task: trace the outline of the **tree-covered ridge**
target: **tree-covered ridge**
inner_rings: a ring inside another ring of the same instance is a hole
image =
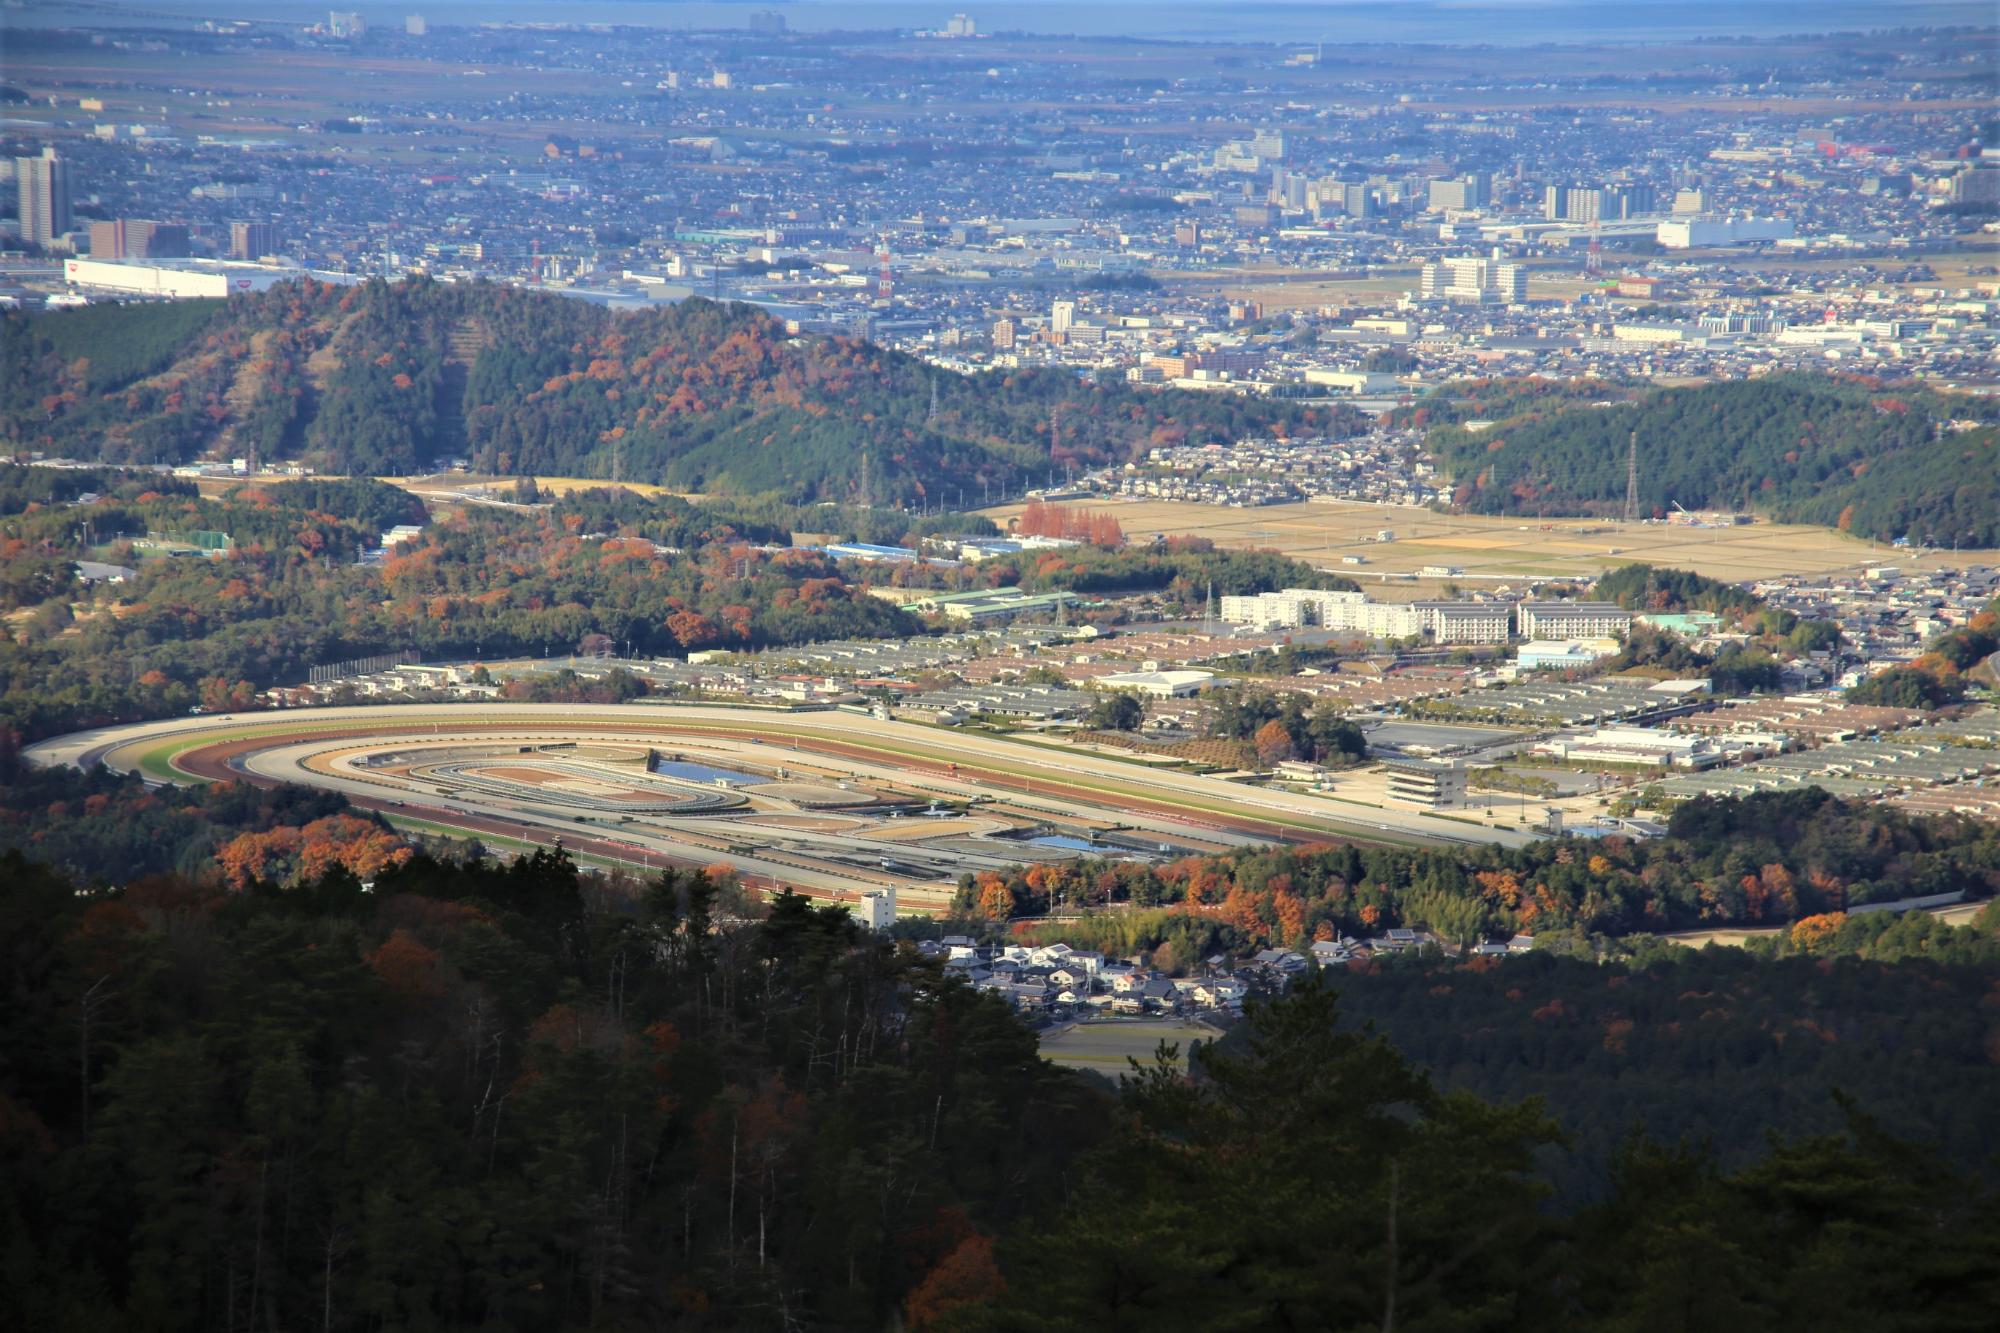
[[[954,503],[1039,483],[1050,470],[1120,461],[1151,445],[1355,429],[1354,413],[1231,395],[1141,391],[1120,383],[1088,384],[1061,370],[958,375],[849,338],[787,337],[781,324],[751,307],[692,299],[658,310],[619,315],[578,301],[506,287],[410,280],[343,288],[303,281],[236,298],[197,321],[117,308],[93,318],[100,356],[84,365],[65,313],[6,315],[5,418],[11,446],[111,461],[176,461],[220,453],[303,456],[334,472],[410,473],[458,455],[491,473],[617,477],[695,490],[843,501]]]
[[[1444,382],[1430,389],[1414,401],[1392,408],[1386,419],[1394,426],[1416,428],[1453,426],[1469,421],[1512,419],[1530,415],[1546,415],[1579,404],[1631,401],[1642,389],[1637,383],[1594,378],[1558,379],[1531,375]]]
[[[1049,936],[1119,954],[1150,952],[1164,969],[1185,970],[1215,951],[1242,952],[1269,945],[1304,949],[1315,939],[1370,935],[1397,926],[1427,928],[1446,941],[1464,944],[1521,933],[1573,941],[1721,925],[1778,926],[1860,905],[1959,890],[1976,899],[2000,895],[2000,832],[1993,824],[1959,817],[1915,817],[1885,806],[1854,804],[1808,789],[1735,798],[1700,798],[1678,805],[1662,838],[1554,838],[1517,848],[1422,850],[1326,845],[1256,848],[1153,866],[1085,860],[963,880],[955,908],[963,915],[1005,919],[1126,905],[1172,911],[1102,913],[1048,927]]]
[[[1746,589],[1688,571],[1634,563],[1618,567],[1600,575],[1591,589],[1594,596],[1639,614],[1658,613],[1708,612],[1736,621],[1746,620],[1765,609],[1762,600]]]
[[[1431,430],[1428,443],[1454,484],[1452,501],[1475,513],[1618,514],[1625,503],[1627,446],[1637,433],[1640,509],[1649,516],[1664,516],[1674,509],[1758,509],[1784,521],[1815,523],[1883,540],[1905,536],[1944,545],[2000,546],[2000,442],[1991,424],[1996,410],[1983,400],[1945,397],[1927,389],[1794,373],[1748,381],[1654,390],[1634,398],[1536,404],[1474,432],[1450,423]],[[1967,431],[1949,424],[1967,418],[1986,423]]]

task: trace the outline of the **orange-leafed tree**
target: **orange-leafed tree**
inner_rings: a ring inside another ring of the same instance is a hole
[[[1843,912],[1832,912],[1805,917],[1794,923],[1789,934],[1792,945],[1800,950],[1809,952],[1816,951],[1831,941],[1847,918]]]
[[[954,1311],[991,1300],[1004,1292],[1006,1285],[994,1256],[992,1240],[975,1232],[950,1251],[908,1295],[904,1312],[910,1328],[918,1331],[938,1327]]]
[[[398,929],[368,957],[369,965],[392,995],[405,1000],[420,1000],[440,994],[444,987],[439,973],[440,955],[404,930]]]
[[[1005,920],[1013,915],[1015,906],[1014,898],[1005,881],[996,873],[988,871],[980,873],[976,881],[977,896],[976,901],[980,915],[990,920]]]
[[[1272,719],[1259,728],[1254,735],[1253,740],[1259,765],[1267,769],[1293,757],[1292,736],[1280,720]]]

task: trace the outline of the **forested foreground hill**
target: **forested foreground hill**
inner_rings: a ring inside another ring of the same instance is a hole
[[[1663,516],[1674,509],[1753,509],[1785,521],[1820,524],[1881,540],[1899,538],[1970,547],[2000,546],[2000,410],[1989,402],[1847,377],[1784,374],[1751,381],[1643,391],[1619,385],[1584,385],[1588,402],[1576,392],[1529,393],[1517,383],[1448,386],[1406,412],[1404,419],[1432,427],[1428,442],[1453,482],[1453,502],[1476,513],[1621,514],[1626,499],[1629,445],[1637,434],[1639,507],[1646,516]],[[1462,423],[1476,418],[1493,423],[1470,430]]]
[[[1150,445],[1354,429],[1353,413],[1245,397],[1092,385],[1057,370],[962,376],[844,337],[787,337],[781,324],[751,307],[692,299],[654,311],[618,315],[575,300],[508,287],[409,280],[344,288],[304,281],[222,301],[6,315],[0,389],[0,428],[9,447],[105,461],[178,462],[204,456],[304,457],[336,473],[415,473],[444,458],[467,456],[485,473],[619,477],[689,490],[777,494],[790,499],[954,502],[1040,483],[1051,468],[1119,461]]]
[[[503,865],[407,857],[363,889],[348,872],[229,893],[214,877],[152,877],[94,896],[10,852],[0,866],[0,1301],[31,1329],[1104,1329],[1983,1329],[2000,1294],[2000,1214],[1978,1166],[1909,1144],[1924,1127],[1870,1119],[1886,1083],[1906,1078],[1934,1122],[1969,1127],[1991,1102],[1994,1068],[1966,1051],[1991,1020],[1987,972],[1939,962],[1800,964],[1746,979],[1751,963],[1626,970],[1495,963],[1341,982],[1366,1015],[1368,990],[1457,1082],[1464,1059],[1428,1049],[1451,1024],[1504,1066],[1536,1061],[1569,1106],[1503,1103],[1438,1088],[1388,1042],[1355,1030],[1320,979],[1308,978],[1181,1076],[1164,1062],[1113,1099],[1038,1057],[1034,1037],[1001,1001],[944,978],[936,963],[791,894],[754,904],[725,876],[676,871],[647,882],[582,880],[559,849]],[[1686,1094],[1719,1071],[1731,1143],[1771,1141],[1720,1164],[1699,1147],[1630,1146],[1605,1167],[1600,1146],[1635,1095],[1699,1131],[1707,1103]],[[1855,1113],[1811,1083],[1834,1073],[1861,1084]],[[1552,1111],[1594,1122],[1574,1155]],[[1633,1029],[1655,1013],[1687,1027],[1679,1037]],[[1843,1064],[1813,1057],[1838,1041],[1856,1047]],[[1398,1015],[1429,1003],[1429,1034]],[[1811,1103],[1809,1126],[1775,1118]]]

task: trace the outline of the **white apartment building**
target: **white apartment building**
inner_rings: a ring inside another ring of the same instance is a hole
[[[1422,601],[1411,604],[1424,620],[1425,627],[1435,642],[1442,644],[1504,644],[1512,634],[1513,605],[1509,603],[1454,601]]]
[[[1363,634],[1370,637],[1397,638],[1423,633],[1424,617],[1410,605],[1368,602],[1361,592],[1287,589],[1269,593],[1222,597],[1221,616],[1228,623],[1295,628],[1312,627]]]
[[[1613,603],[1556,601],[1552,602],[1522,602],[1517,609],[1518,631],[1521,637],[1532,640],[1563,641],[1616,638],[1624,636],[1630,628],[1631,614]]]

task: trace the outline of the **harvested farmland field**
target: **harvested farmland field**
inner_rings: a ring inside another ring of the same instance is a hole
[[[1619,522],[1597,519],[1538,519],[1440,514],[1421,509],[1346,502],[1310,502],[1243,509],[1185,502],[1105,498],[1079,502],[1115,515],[1129,541],[1142,542],[1156,534],[1206,538],[1225,548],[1270,549],[1352,577],[1391,601],[1400,585],[1412,596],[1427,595],[1444,576],[1485,582],[1515,577],[1583,577],[1635,562],[1685,569],[1728,581],[1849,570],[1887,561],[1909,570],[2000,561],[2000,552],[1921,553],[1897,550],[1821,527],[1761,522],[1731,527]],[[983,511],[1003,527],[1022,507],[1009,505]],[[1450,567],[1462,574],[1418,576],[1427,567]],[[1395,534],[1389,543],[1376,540],[1383,529]],[[1346,565],[1342,557],[1360,557],[1366,564]]]

